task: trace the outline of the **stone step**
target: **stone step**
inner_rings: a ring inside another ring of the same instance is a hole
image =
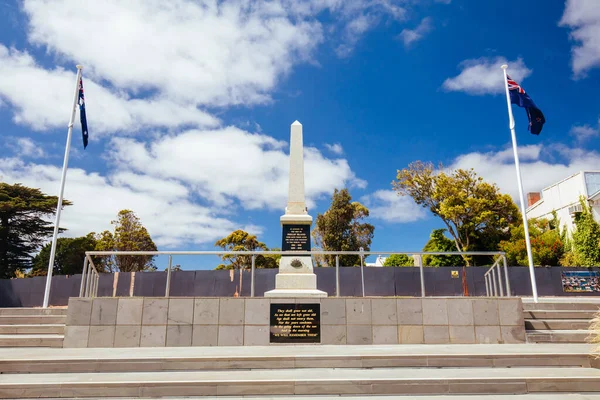
[[[22,334],[10,335],[0,334],[0,347],[55,347],[62,348],[64,337],[63,335],[55,334]]]
[[[524,394],[520,395],[508,394],[510,395],[498,394],[453,395],[418,396],[408,395],[381,396],[375,395],[367,397],[371,400],[455,400],[600,400],[600,394],[578,393],[561,393],[559,394],[547,393],[541,394]],[[357,400],[365,397],[359,397],[351,395],[336,395],[334,396],[294,396],[293,400]],[[157,398],[143,397],[133,397],[121,398],[113,398],[110,400],[154,400]],[[260,396],[260,399],[288,400],[289,396],[272,395],[274,396]],[[237,396],[224,396],[220,399],[227,400],[249,400],[250,398],[246,396],[239,397]],[[170,400],[181,400],[181,397],[167,397],[161,396],[161,399]],[[185,399],[206,399],[206,397],[186,396]],[[251,398],[257,399],[256,396]]]
[[[20,308],[14,307],[16,308],[0,308],[0,316],[15,315],[67,315],[67,308]]]
[[[14,373],[87,372],[148,372],[194,370],[234,370],[294,368],[302,369],[317,368],[407,368],[479,367],[490,368],[521,367],[591,367],[593,359],[589,357],[592,346],[584,344],[527,344],[505,345],[420,345],[326,346],[262,347],[258,346],[228,347],[119,348],[110,350],[93,348],[49,349],[0,349],[0,374]]]
[[[61,324],[40,324],[38,325],[0,325],[0,334],[10,334],[14,335],[19,334],[57,334],[64,335],[65,325]]]
[[[530,310],[528,311],[524,311],[524,318],[527,319],[586,319],[590,320],[594,318],[596,312],[589,310]]]
[[[600,370],[589,368],[476,368],[440,369],[329,369],[316,368],[312,369],[238,370],[233,374],[220,371],[185,371],[109,373],[0,374],[0,397],[17,398],[40,397],[72,398],[76,397],[202,396],[317,395],[353,394],[363,397],[370,395],[427,394],[515,394],[557,392],[600,392]]]
[[[0,315],[0,325],[29,325],[52,324],[66,324],[66,315]]]
[[[590,325],[590,320],[584,319],[579,320],[571,319],[562,319],[554,320],[556,319],[538,320],[531,319],[529,320],[525,320],[525,326],[527,330],[585,330],[589,329]]]
[[[526,332],[527,339],[528,343],[586,343],[592,331],[584,330],[531,330]]]
[[[596,312],[600,310],[600,303],[584,303],[580,302],[566,303],[561,302],[547,303],[527,303],[523,302],[523,307],[525,311],[534,310],[579,310],[596,311]]]

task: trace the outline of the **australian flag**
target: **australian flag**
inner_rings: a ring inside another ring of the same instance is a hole
[[[86,115],[85,107],[84,92],[82,80],[80,77],[79,88],[79,96],[78,101],[80,112],[80,119],[82,130],[82,134],[84,149],[88,146],[88,131]]]
[[[527,114],[529,121],[529,126],[528,128],[531,133],[537,135],[540,133],[545,122],[545,118],[541,110],[538,108],[530,97],[518,83],[507,76],[510,99],[512,104],[515,104],[526,109]]]

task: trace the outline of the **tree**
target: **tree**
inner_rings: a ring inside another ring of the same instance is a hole
[[[473,169],[467,170],[459,169],[448,172],[444,172],[442,165],[437,172],[432,163],[425,163],[418,161],[410,164],[407,168],[398,171],[397,178],[393,185],[400,196],[408,195],[418,204],[428,209],[435,215],[441,218],[454,241],[457,251],[491,250],[497,248],[499,242],[509,236],[508,228],[521,218],[517,207],[509,196],[501,193],[496,185],[484,182],[482,178],[477,176]],[[473,261],[472,257],[463,255],[466,265],[472,265]]]
[[[358,202],[353,202],[347,189],[339,190],[335,189],[330,208],[323,214],[318,214],[316,221],[316,226],[312,233],[317,246],[326,251],[357,251],[362,247],[365,251],[369,251],[374,232],[374,226],[361,221],[369,215],[369,209]],[[360,265],[360,255],[339,255],[339,261],[341,266],[351,266]],[[324,258],[326,265],[335,265],[335,255],[326,255]]]
[[[405,254],[393,254],[391,255],[385,259],[383,266],[387,267],[394,266],[413,266],[414,264],[414,259]]]
[[[96,250],[101,251],[157,251],[157,248],[146,228],[142,224],[140,220],[132,210],[122,210],[118,213],[117,220],[111,221],[111,224],[115,225],[114,234],[109,231],[105,231],[96,236],[97,243]],[[154,260],[155,256],[150,255],[146,256],[121,255],[117,256],[101,256],[97,266],[99,270],[110,272],[114,271],[129,272],[134,272],[151,270],[155,270]]]
[[[85,252],[95,250],[96,244],[95,234],[91,233],[85,236],[76,238],[58,238],[57,243],[53,272],[54,275],[70,275],[82,273],[83,265],[83,261],[85,257]],[[47,275],[51,248],[51,243],[47,243],[33,259],[33,267],[30,276],[43,276]]]
[[[258,268],[278,268],[281,257],[281,254],[276,254],[272,255],[260,255],[256,256],[255,265]],[[272,251],[282,251],[278,247],[269,249]]]
[[[428,252],[452,252],[456,251],[456,246],[454,241],[445,236],[446,229],[434,229],[430,235],[430,238],[422,250]],[[436,267],[445,266],[465,266],[465,261],[460,255],[427,255],[423,257],[423,265]]]
[[[25,270],[31,267],[32,255],[53,233],[53,223],[48,221],[52,219],[55,214],[58,201],[58,197],[45,195],[38,189],[31,188],[18,184],[10,185],[6,183],[0,183],[0,278],[13,278],[17,270]],[[67,200],[63,200],[63,207],[72,204]]]
[[[583,266],[587,267],[600,265],[600,225],[594,219],[589,206],[584,198],[580,198],[580,203],[582,207],[582,212],[575,214],[575,228],[571,236],[569,253],[561,261],[561,265],[578,266]]]
[[[560,233],[557,229],[552,229],[551,226],[557,226],[557,224],[551,224],[548,220],[542,219],[531,219],[528,222],[533,261],[534,265],[543,266],[547,266],[558,265],[564,253],[564,245]],[[511,265],[516,265],[525,266],[529,265],[524,232],[523,223],[510,227],[510,239],[500,242],[499,249],[506,252],[507,262]]]
[[[215,245],[226,251],[248,251],[269,250],[265,243],[260,242],[255,235],[252,235],[243,230],[236,230],[227,236],[217,241]],[[237,255],[225,254],[220,257],[226,263],[218,265],[216,269],[237,270],[251,267],[251,261],[252,257],[249,255]],[[255,259],[255,268],[277,268],[279,264],[280,255],[257,255]]]

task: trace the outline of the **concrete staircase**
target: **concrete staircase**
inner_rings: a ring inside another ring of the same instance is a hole
[[[0,347],[62,347],[63,343],[65,325],[67,312],[66,308],[53,308],[49,309],[35,308],[0,308]]]
[[[0,398],[128,398],[137,399],[185,396],[206,397],[237,396],[258,396],[271,399],[301,396],[333,396],[337,399],[385,396],[385,400],[414,398],[438,400],[471,399],[500,400],[519,393],[523,400],[600,399],[600,370],[593,368],[594,362],[589,356],[590,346],[583,344],[535,344],[505,345],[400,345],[346,346],[274,346],[157,348],[93,349],[0,349]]]
[[[547,299],[541,298],[539,303],[534,303],[529,299],[523,299],[524,315],[527,337],[527,341],[531,343],[585,343],[590,334],[589,329],[591,320],[600,309],[600,300],[592,298],[559,298]]]

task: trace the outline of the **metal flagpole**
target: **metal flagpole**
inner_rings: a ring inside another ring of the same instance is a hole
[[[535,275],[530,239],[528,226],[528,222],[526,214],[526,205],[523,190],[520,167],[515,130],[515,124],[512,109],[507,79],[507,71],[508,65],[505,64],[501,66],[503,70],[505,90],[506,94],[509,118],[509,124],[511,132],[512,142],[517,178],[520,200],[522,215],[523,219],[526,244],[533,297],[534,302],[537,303],[538,299],[537,285]]]
[[[60,187],[56,215],[51,250],[47,274],[44,297],[43,304],[43,309],[48,307],[52,276],[56,249],[63,198],[64,189],[66,177],[72,134],[72,130],[74,122],[79,92],[79,86],[82,74],[82,70],[83,66],[77,64],[77,74],[74,97],[71,116],[69,121],[67,138]]]

